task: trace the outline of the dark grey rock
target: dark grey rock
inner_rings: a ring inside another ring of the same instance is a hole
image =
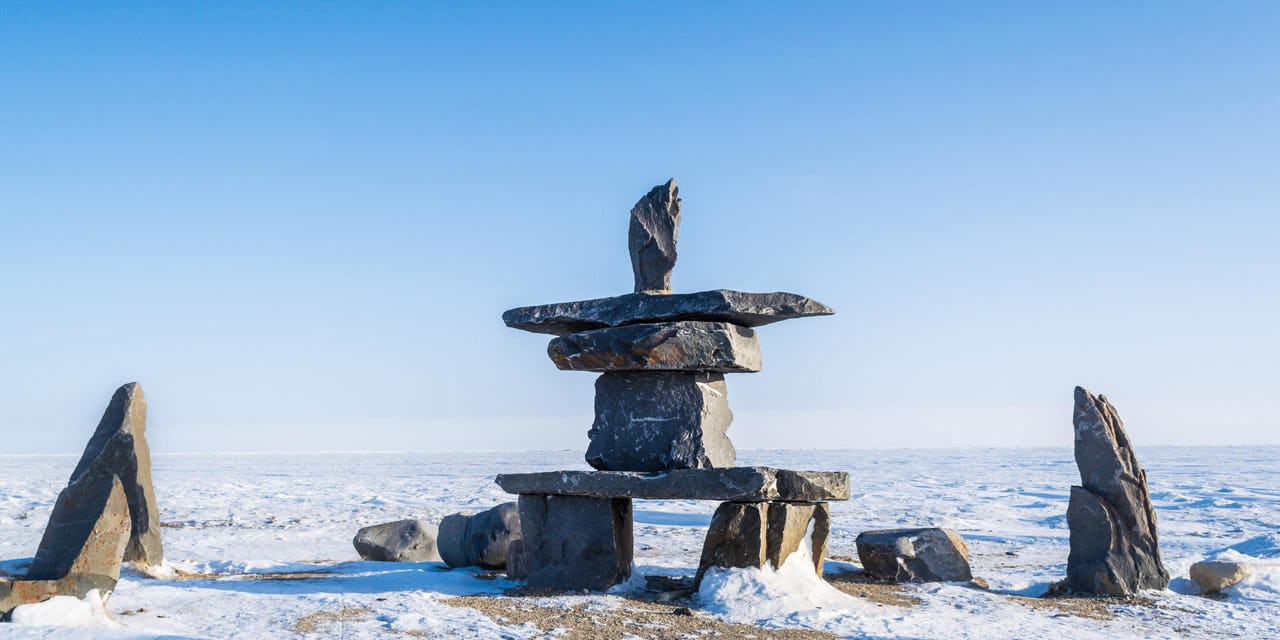
[[[936,528],[921,528],[868,531],[861,533],[856,539],[858,554],[864,570],[877,579],[902,582],[968,581],[972,579],[967,547],[960,535],[952,530]]]
[[[731,467],[736,457],[736,452],[726,433],[733,417],[728,405],[723,373],[675,372],[616,372],[600,375],[595,386],[595,420],[588,434],[590,440],[585,459],[595,469],[629,471],[657,471],[673,469]]]
[[[562,590],[605,590],[630,578],[633,559],[633,522],[631,501],[627,499],[607,499],[552,495],[521,495],[519,499],[520,517],[524,527],[523,547],[526,579],[529,587]]]
[[[1145,472],[1139,465],[1131,443],[1117,412],[1104,396],[1095,396],[1077,386],[1073,419],[1075,434],[1075,458],[1081,474],[1081,486],[1072,488],[1067,514],[1071,546],[1064,588],[1073,593],[1107,595],[1128,595],[1143,589],[1163,589],[1169,584],[1169,575],[1162,563],[1159,551],[1155,512],[1151,503]]]
[[[59,494],[35,556],[25,578],[29,580],[56,581],[72,574],[102,576],[113,582],[119,578],[120,566],[130,539],[130,516],[123,484],[116,476],[83,476]]]
[[[677,259],[677,244],[682,205],[674,178],[664,184],[656,186],[634,206],[630,213],[629,248],[635,280],[635,292],[669,293],[671,289],[671,274]]]
[[[801,471],[782,470],[765,467],[730,467],[726,468],[674,470],[656,473],[575,470],[497,475],[496,482],[504,491],[515,494],[551,494],[608,498],[609,497],[659,500],[670,499],[684,499],[730,501],[782,501],[819,502],[850,499],[849,475],[843,472]]]
[[[441,561],[436,542],[438,526],[423,520],[408,519],[361,528],[353,539],[353,543],[362,560],[396,562],[420,562]]]
[[[820,576],[830,529],[829,506],[824,503],[761,502],[725,502],[720,505],[713,516],[704,544],[695,583],[700,583],[705,572],[711,568],[780,567],[808,541],[812,555],[812,567]]]
[[[522,524],[516,502],[507,502],[475,515],[455,514],[444,518],[438,527],[437,547],[441,559],[451,567],[477,566],[489,569],[504,569],[507,561],[506,555],[510,542],[522,537]]]
[[[59,595],[65,595],[82,599],[92,590],[98,590],[104,600],[114,589],[118,580],[109,576],[86,574],[70,574],[55,580],[32,580],[0,581],[0,615],[8,615],[16,606],[38,603]]]
[[[527,575],[523,539],[512,540],[508,548],[506,566],[506,573],[509,580],[525,580]]]
[[[753,329],[725,323],[683,321],[668,323],[625,325],[572,334],[553,339],[548,346],[548,355],[559,369],[579,371],[706,371],[724,373],[760,371],[761,357],[758,339]]]
[[[118,477],[123,486],[132,523],[132,534],[124,557],[125,561],[137,562],[144,565],[161,566],[163,561],[160,521],[152,479],[149,449],[145,436],[147,405],[141,386],[136,382],[121,386],[114,394],[70,479],[71,484],[98,477],[101,482],[108,483],[113,475]]]
[[[673,294],[635,293],[606,298],[517,308],[506,311],[502,320],[509,327],[537,333],[564,335],[619,325],[687,320],[725,322],[746,327],[756,327],[789,319],[834,314],[832,309],[811,299],[792,293],[748,293],[726,290],[714,290],[695,293]]]

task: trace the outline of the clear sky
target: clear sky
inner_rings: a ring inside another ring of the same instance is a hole
[[[739,447],[1069,446],[1073,385],[1108,394],[1140,444],[1280,443],[1280,2],[1125,2],[1121,3],[309,3],[5,3],[0,6],[0,431],[4,453],[80,451],[116,385],[140,380],[150,402],[149,436],[154,451],[586,448],[594,374],[558,372],[544,354],[548,337],[505,329],[499,316],[506,308],[630,292],[626,213],[647,188],[676,176],[685,203],[675,290],[793,291],[818,299],[839,313],[762,328],[765,371],[728,379]]]

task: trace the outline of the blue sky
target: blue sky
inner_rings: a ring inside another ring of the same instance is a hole
[[[509,307],[626,293],[632,286],[626,250],[627,210],[650,186],[676,176],[686,204],[674,288],[801,292],[836,308],[839,314],[762,328],[765,371],[728,380],[739,447],[1069,446],[1072,386],[1109,394],[1139,444],[1280,443],[1280,179],[1280,4],[1263,2],[1013,3],[85,3],[31,3],[0,6],[0,407],[6,452],[78,452],[117,384],[138,379],[150,398],[150,438],[155,451],[585,448],[594,376],[557,371],[544,354],[546,337],[505,329],[499,315]]]

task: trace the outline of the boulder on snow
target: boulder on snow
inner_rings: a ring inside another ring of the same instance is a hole
[[[1214,593],[1238,583],[1251,573],[1250,565],[1241,562],[1221,560],[1214,561],[1202,561],[1194,563],[1190,568],[1190,578],[1199,585],[1202,593]]]
[[[878,579],[899,582],[956,582],[972,580],[967,546],[961,536],[954,531],[940,528],[919,528],[911,529],[878,530],[862,532],[856,539],[858,554],[865,572]]]
[[[437,547],[438,526],[423,520],[408,519],[361,528],[353,540],[354,545],[362,560],[396,562],[425,562],[441,560]]]
[[[475,515],[459,513],[445,517],[439,525],[437,543],[439,554],[442,560],[452,568],[468,566],[477,566],[488,569],[505,569],[508,549],[511,542],[522,537],[519,510],[516,502],[507,502]]]

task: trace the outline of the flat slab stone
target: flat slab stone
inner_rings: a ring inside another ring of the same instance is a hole
[[[555,338],[548,345],[548,355],[560,370],[606,372],[621,371],[698,371],[723,373],[758,372],[761,368],[761,354],[758,339],[754,330],[729,323],[682,321],[678,322],[628,325],[581,332]]]
[[[637,293],[598,299],[516,308],[503,313],[503,321],[509,327],[537,333],[564,335],[608,327],[633,324],[687,320],[726,322],[746,327],[755,327],[789,319],[833,314],[834,310],[814,300],[793,293],[749,293],[727,290],[713,290],[683,294]]]
[[[508,493],[525,495],[539,494],[663,500],[668,499],[687,499],[746,502],[755,501],[780,501],[815,502],[848,500],[850,496],[849,476],[846,472],[796,471],[764,467],[729,467],[723,468],[674,470],[656,473],[574,470],[498,475],[495,482]]]

